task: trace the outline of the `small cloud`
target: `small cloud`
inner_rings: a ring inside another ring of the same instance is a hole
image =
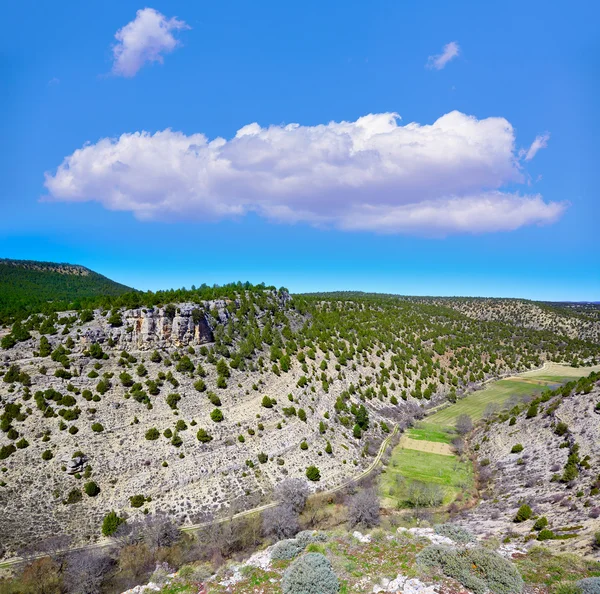
[[[444,68],[446,64],[455,58],[460,54],[460,48],[457,42],[453,41],[444,46],[441,54],[429,56],[426,66],[427,68],[432,69],[440,70]]]
[[[546,148],[551,135],[547,132],[537,136],[527,151],[524,150],[520,151],[520,156],[524,155],[525,161],[529,161],[533,159],[539,150]]]
[[[54,77],[47,82],[48,86],[54,86],[59,84],[61,79]]]
[[[113,46],[114,61],[112,71],[116,76],[133,77],[146,62],[163,62],[163,54],[171,52],[178,46],[179,42],[173,35],[173,31],[191,28],[186,23],[174,17],[169,19],[159,12],[151,8],[145,8],[137,11],[135,19],[116,32],[115,37],[118,43]]]

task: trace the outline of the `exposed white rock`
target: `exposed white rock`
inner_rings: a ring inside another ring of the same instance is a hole
[[[392,580],[385,578],[381,580],[380,584],[373,586],[372,592],[375,594],[383,592],[390,592],[408,594],[438,594],[435,586],[426,584],[418,579],[414,578],[409,579],[408,577],[401,574],[398,574],[396,578]]]
[[[364,535],[360,532],[358,531],[354,531],[353,533],[353,537],[362,543],[370,543],[371,541],[371,536],[369,535]]]
[[[400,526],[397,530],[398,533],[408,533],[414,536],[426,538],[434,544],[439,545],[454,545],[455,541],[447,537],[438,534],[431,528],[412,528],[408,529]]]

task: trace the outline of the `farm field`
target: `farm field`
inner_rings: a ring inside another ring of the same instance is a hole
[[[389,465],[381,476],[380,487],[383,507],[405,507],[411,481],[418,481],[427,485],[437,485],[441,487],[444,493],[443,504],[448,504],[455,500],[459,493],[468,491],[471,487],[473,482],[473,475],[470,463],[462,461],[455,455],[450,456],[397,447],[394,451]]]

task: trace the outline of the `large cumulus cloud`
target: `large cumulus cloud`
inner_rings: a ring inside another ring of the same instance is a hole
[[[262,127],[255,123],[241,128],[233,138],[208,140],[202,133],[187,135],[167,129],[156,133],[136,132],[86,145],[66,157],[55,173],[47,173],[45,182],[50,199],[73,202],[95,200],[109,209],[131,211],[141,220],[213,220],[255,212],[278,222],[302,222],[345,229],[439,235],[509,230],[525,225],[551,223],[561,215],[565,204],[545,202],[540,195],[524,195],[501,188],[525,182],[525,176],[517,155],[514,132],[509,122],[502,118],[477,119],[455,111],[444,115],[431,125],[401,124],[395,113],[371,114],[352,122],[336,122],[314,126],[289,125]]]

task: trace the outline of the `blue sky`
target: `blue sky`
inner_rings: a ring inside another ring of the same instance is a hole
[[[142,290],[244,280],[287,286],[294,291],[353,289],[411,294],[516,296],[540,299],[600,300],[599,180],[600,10],[596,2],[497,2],[198,2],[156,1],[148,5],[122,0],[118,2],[64,2],[60,4],[24,1],[5,6],[6,29],[1,45],[3,155],[0,161],[0,257],[76,262]],[[137,11],[149,7],[162,18],[164,39],[149,38]],[[440,68],[428,67],[450,41],[459,53]],[[354,150],[372,128],[386,132],[366,140],[369,150],[358,159]],[[225,139],[224,147],[200,146],[197,134]],[[362,125],[364,115],[399,113],[396,124],[384,118]],[[548,134],[547,146],[526,160],[533,141]],[[453,111],[464,115],[450,117],[452,130],[431,125]],[[214,169],[198,174],[206,155],[217,160]],[[255,121],[260,127],[241,138],[235,132]],[[221,172],[222,158],[234,163],[234,171]],[[330,122],[350,122],[346,127],[323,128]],[[71,158],[69,170],[58,170],[65,158]],[[403,126],[416,122],[415,137]],[[148,137],[125,136],[143,131]]]

